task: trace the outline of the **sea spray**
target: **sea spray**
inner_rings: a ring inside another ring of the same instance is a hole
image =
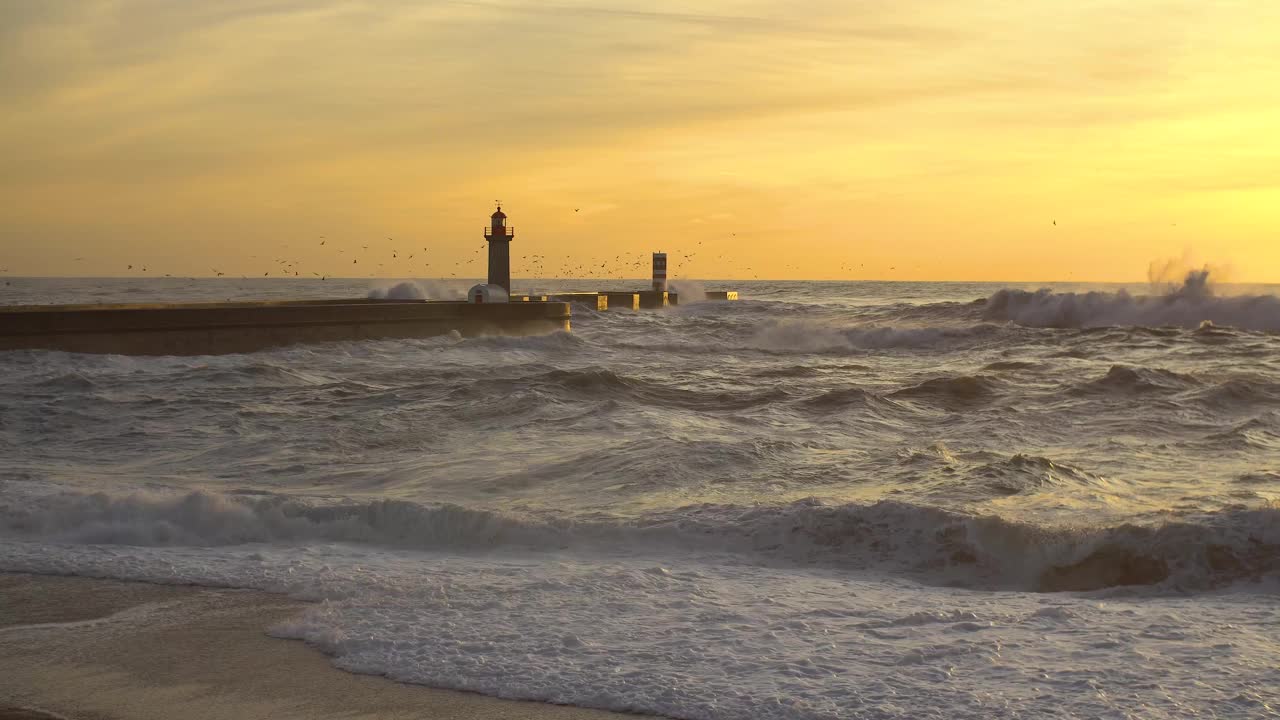
[[[406,300],[423,300],[427,298],[426,292],[418,283],[411,281],[403,281],[387,287],[377,287],[369,289],[368,298],[373,299]]]
[[[668,281],[668,291],[677,294],[680,305],[688,305],[705,301],[705,285],[700,281],[682,278],[676,278]]]
[[[1184,286],[1198,287],[1209,292],[1211,280],[1213,285],[1221,285],[1230,282],[1233,272],[1230,266],[1217,264],[1199,263],[1194,261],[1191,253],[1187,252],[1180,257],[1161,260],[1153,260],[1148,266],[1147,275],[1153,294],[1164,294],[1177,292]]]
[[[442,280],[407,280],[398,282],[380,281],[368,290],[368,298],[373,299],[408,300],[449,300],[460,301],[466,299],[467,288],[462,282]]]
[[[1188,271],[1180,285],[1161,295],[1132,295],[1124,290],[1113,292],[1060,293],[1046,288],[1034,292],[1012,289],[1000,290],[987,300],[983,313],[986,320],[1009,321],[1022,325],[1051,328],[1083,328],[1117,326],[1174,327],[1197,329],[1207,322],[1215,326],[1227,326],[1241,329],[1272,332],[1280,331],[1280,298],[1274,295],[1244,295],[1221,297],[1213,294],[1208,270]]]

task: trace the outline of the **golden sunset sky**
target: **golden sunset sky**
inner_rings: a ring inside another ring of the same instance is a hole
[[[473,256],[495,199],[501,199],[516,229],[513,274],[530,275],[522,255],[545,254],[550,277],[580,263],[669,251],[673,276],[712,278],[1035,280],[1141,280],[1151,260],[1186,253],[1233,268],[1234,281],[1280,281],[1280,1],[1128,0],[559,1],[285,0],[0,0],[0,266],[10,275],[213,274],[260,276],[286,258],[307,274],[436,278]]]

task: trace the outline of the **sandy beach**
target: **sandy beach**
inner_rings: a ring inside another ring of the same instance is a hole
[[[230,720],[238,718],[379,718],[385,720],[417,718],[583,720],[627,717],[619,714],[545,704],[510,701],[470,694],[401,684],[383,678],[350,674],[334,668],[325,656],[301,642],[271,638],[266,629],[305,608],[304,603],[260,592],[154,585],[85,578],[0,574],[0,720],[32,720],[57,716],[77,720],[155,720],[179,717],[194,720]]]

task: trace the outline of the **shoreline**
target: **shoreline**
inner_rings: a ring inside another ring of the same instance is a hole
[[[471,693],[404,684],[378,676],[352,674],[334,667],[329,657],[303,642],[270,637],[267,629],[301,612],[308,603],[257,591],[159,585],[92,578],[0,573],[0,720],[59,718],[70,720],[229,720],[235,718],[278,718],[282,720],[321,718],[408,720],[412,718],[496,720],[605,720],[640,716],[543,703],[502,699]]]

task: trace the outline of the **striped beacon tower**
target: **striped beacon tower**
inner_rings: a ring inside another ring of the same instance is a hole
[[[665,292],[667,289],[667,254],[664,252],[654,252],[652,256],[652,290],[656,292]]]

